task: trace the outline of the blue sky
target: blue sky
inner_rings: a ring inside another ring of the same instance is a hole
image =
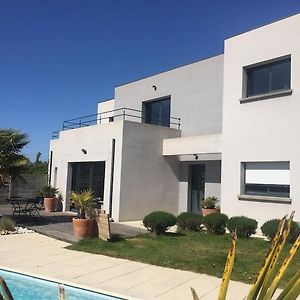
[[[203,58],[223,52],[223,42],[224,38],[283,17],[300,12],[300,1],[258,0],[246,1],[236,0],[220,1],[180,0],[105,0],[25,0],[0,0],[0,128],[14,128],[30,134],[30,143],[24,152],[32,160],[40,150],[43,159],[48,159],[49,141],[52,131],[60,129],[64,120],[96,112],[97,102],[113,97],[115,86],[126,82],[156,73]]]

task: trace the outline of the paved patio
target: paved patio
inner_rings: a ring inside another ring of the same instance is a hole
[[[170,299],[175,300],[192,299],[190,287],[194,287],[202,300],[210,300],[217,299],[219,287],[221,280],[214,277],[196,273],[159,267],[141,263],[99,255],[73,251],[65,249],[68,243],[50,238],[36,233],[20,235],[0,236],[0,268],[10,269],[33,275],[40,276],[60,282],[71,283],[77,286],[83,286],[102,291],[111,294],[123,295],[127,299]],[[231,282],[229,289],[229,300],[238,300],[243,299],[249,290],[249,286],[245,284],[237,282]]]
[[[59,212],[47,213],[46,214],[44,210],[40,211],[41,215],[35,222],[30,218],[27,217],[17,218],[15,220],[18,225],[32,229],[37,232],[54,238],[68,242],[75,242],[76,240],[73,233],[72,218],[78,214],[71,212]],[[141,227],[131,226],[131,224],[125,224],[113,222],[111,224],[111,232],[113,237],[117,237],[126,238],[135,236],[146,232],[146,230]],[[10,205],[0,202],[0,216],[2,215],[11,216],[12,212]]]

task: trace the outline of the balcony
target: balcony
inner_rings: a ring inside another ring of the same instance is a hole
[[[138,110],[129,108],[121,108],[99,113],[76,118],[63,121],[62,131],[73,129],[94,125],[108,123],[120,120],[125,120],[129,121],[145,123],[152,124],[156,126],[161,126],[173,128],[180,129],[180,118],[168,116],[164,116],[153,114],[151,119],[148,114],[146,119],[145,111]],[[57,131],[54,131],[52,135],[52,139],[59,138],[59,134],[61,130]]]

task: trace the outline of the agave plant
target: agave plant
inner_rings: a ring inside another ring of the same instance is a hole
[[[250,290],[249,295],[244,299],[249,300],[271,300],[281,281],[288,267],[299,248],[300,244],[300,236],[299,236],[290,250],[288,255],[283,262],[278,271],[275,268],[282,250],[286,242],[288,234],[289,234],[294,212],[293,212],[288,219],[286,216],[282,219],[278,227],[277,233],[271,243],[269,250],[261,268],[257,275],[256,279]],[[226,298],[229,282],[235,258],[237,238],[236,237],[236,232],[233,235],[231,248],[228,253],[223,275],[222,282],[219,293],[218,300],[225,300]],[[292,278],[276,299],[279,300],[296,300],[300,293],[300,269]],[[192,287],[193,300],[199,300],[198,295]]]
[[[0,279],[0,300],[4,299],[7,300],[13,300],[12,294],[11,293],[5,281],[1,276]]]
[[[94,198],[95,198],[93,193],[92,190],[87,190],[79,193],[75,192],[72,192],[71,195],[72,201],[79,210],[78,218],[83,219],[87,218],[86,217],[86,210],[88,206]]]

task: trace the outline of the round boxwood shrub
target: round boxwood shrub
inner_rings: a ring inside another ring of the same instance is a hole
[[[261,230],[263,234],[264,235],[270,240],[272,240],[274,237],[277,231],[280,220],[278,219],[273,219],[266,222],[261,226]],[[290,232],[287,238],[287,241],[290,243],[294,243],[300,233],[300,229],[298,224],[297,223],[293,221],[291,225]]]
[[[224,234],[226,230],[226,226],[228,221],[228,219],[227,215],[220,213],[214,213],[208,215],[203,218],[203,223],[205,226],[208,232],[212,234],[220,234],[218,235]]]
[[[156,211],[151,213],[144,217],[143,224],[147,229],[148,230],[157,234],[158,235],[164,234],[167,229],[176,224],[176,217],[172,214],[162,211]]]
[[[249,238],[251,235],[256,233],[257,226],[258,224],[256,220],[243,216],[236,216],[229,219],[227,224],[227,228],[232,234],[236,229],[237,236],[243,238]]]
[[[177,224],[179,228],[179,229],[186,230],[198,231],[201,230],[201,229],[203,218],[201,215],[195,213],[189,212],[182,212],[177,218]]]

